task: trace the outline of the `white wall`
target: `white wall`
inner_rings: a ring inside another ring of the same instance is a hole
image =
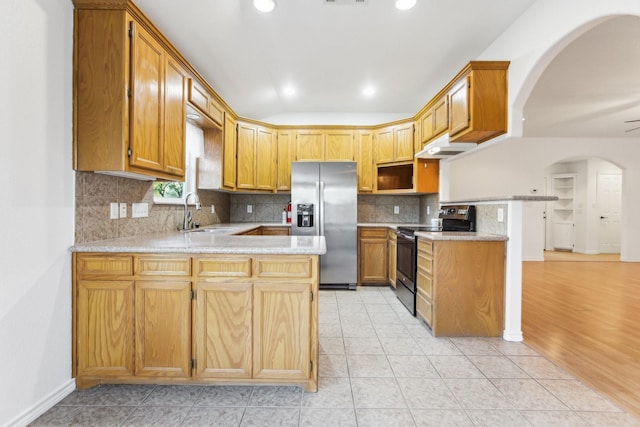
[[[627,261],[640,261],[640,227],[630,213],[640,209],[640,193],[632,190],[640,185],[640,138],[622,138],[609,140],[557,138],[522,138],[522,110],[539,77],[557,54],[572,41],[607,18],[618,15],[629,15],[640,16],[640,2],[636,0],[611,0],[606,2],[595,0],[538,0],[477,59],[483,60],[498,59],[511,61],[509,72],[509,118],[510,128],[507,135],[482,145],[477,150],[441,163],[441,200],[456,200],[489,196],[501,196],[519,194],[529,194],[532,188],[545,189],[544,169],[555,162],[582,157],[598,157],[610,161],[623,169],[621,259]]]
[[[69,392],[74,386],[71,377],[71,290],[69,246],[73,245],[74,201],[74,177],[71,160],[72,110],[72,2],[68,0],[16,0],[4,2],[0,22],[0,50],[4,65],[0,69],[0,180],[2,187],[0,217],[0,364],[0,425],[22,425],[30,421],[30,416],[47,408],[53,398]]]

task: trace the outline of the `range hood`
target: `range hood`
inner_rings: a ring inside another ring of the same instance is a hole
[[[415,158],[439,159],[448,158],[477,147],[477,143],[461,142],[451,142],[448,133],[446,133],[426,145],[422,150],[415,154]]]

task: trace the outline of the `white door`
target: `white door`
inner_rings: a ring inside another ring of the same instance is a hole
[[[621,174],[598,174],[597,179],[597,210],[599,225],[599,253],[620,253],[620,222],[621,200]]]

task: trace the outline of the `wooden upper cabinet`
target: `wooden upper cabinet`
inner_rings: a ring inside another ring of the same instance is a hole
[[[434,129],[434,122],[433,109],[430,109],[425,112],[425,114],[421,116],[420,121],[420,141],[424,142],[432,139],[435,134]],[[420,145],[420,150],[422,147]]]
[[[325,138],[324,161],[354,161],[354,132],[350,130],[327,130],[325,133]]]
[[[186,110],[187,74],[183,65],[172,56],[159,35],[143,25],[124,9],[92,9],[85,5],[75,10],[74,43],[74,169],[82,171],[106,171],[131,176],[139,175],[179,181],[185,177]]]
[[[256,175],[256,189],[272,191],[275,189],[277,152],[277,147],[276,134],[273,129],[258,127],[256,146],[256,159],[255,163]]]
[[[188,98],[190,103],[199,109],[201,113],[205,114],[216,123],[220,126],[223,126],[224,112],[212,94],[202,87],[198,82],[193,79],[189,79],[189,85]]]
[[[506,132],[507,128],[507,74],[508,62],[480,62],[472,61],[463,71],[461,76],[456,80],[449,92],[449,134],[453,142],[482,142]]]
[[[377,164],[394,162],[407,161],[413,160],[414,151],[413,122],[409,122],[404,124],[379,129],[376,133],[375,151]]]
[[[323,161],[325,155],[324,152],[324,131],[320,130],[298,130],[296,133],[296,161]]]
[[[375,149],[375,157],[376,163],[385,163],[394,161],[394,134],[392,128],[384,128],[376,132]]]
[[[448,116],[448,109],[447,96],[445,95],[438,99],[429,107],[420,118],[420,128],[419,137],[416,137],[416,141],[419,142],[419,149],[422,149],[422,147],[426,142],[448,130],[449,125]]]
[[[279,191],[286,191],[291,190],[291,165],[293,158],[293,147],[295,139],[295,130],[280,130],[277,134],[277,176],[276,189]]]
[[[223,133],[224,131],[223,144],[223,187],[230,189],[235,189],[236,185],[236,157],[237,123],[229,114],[225,115]]]
[[[237,189],[265,190],[272,191],[275,189],[276,165],[276,152],[277,148],[276,143],[275,133],[272,129],[248,123],[238,122],[237,147]]]
[[[413,122],[412,122],[394,127],[394,138],[395,152],[394,161],[409,161],[413,160],[414,151],[413,142]]]
[[[373,148],[373,132],[361,130],[356,133],[357,139],[356,144],[357,150],[357,154],[356,158],[357,162],[358,188],[358,192],[365,192],[369,193],[374,191],[374,171]]]

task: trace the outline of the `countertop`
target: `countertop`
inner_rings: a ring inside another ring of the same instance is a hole
[[[436,240],[481,241],[507,241],[508,237],[504,235],[478,232],[415,232],[415,236]],[[419,226],[428,227],[430,224],[411,224],[389,223],[358,223],[358,227],[384,227],[396,230],[399,226]]]
[[[241,223],[243,224],[221,224],[203,227],[198,231],[156,233],[136,236],[90,242],[74,245],[69,249],[74,252],[178,253],[237,254],[288,255],[321,255],[326,253],[326,244],[324,236],[240,236],[231,234],[250,230],[259,226],[287,226],[283,224],[271,223],[257,224]]]

